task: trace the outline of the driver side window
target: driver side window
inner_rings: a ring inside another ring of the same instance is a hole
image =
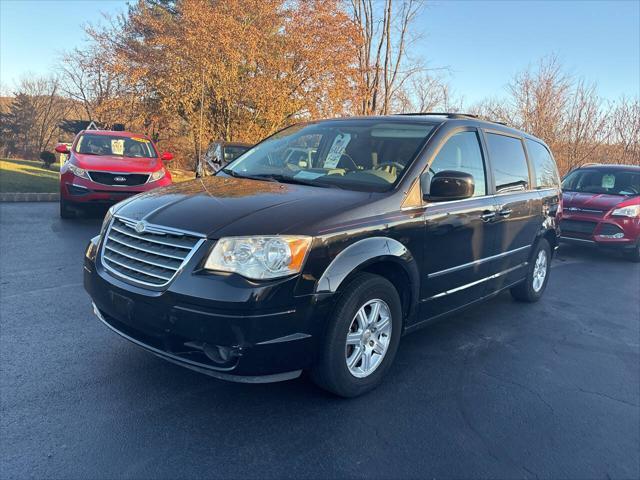
[[[456,134],[449,138],[443,147],[442,147],[430,166],[430,171],[431,175],[447,170],[450,170],[467,173],[473,176],[475,186],[473,197],[486,195],[486,183],[483,157],[477,132],[471,131],[464,131]]]

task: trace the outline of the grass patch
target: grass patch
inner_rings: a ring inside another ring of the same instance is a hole
[[[42,162],[38,161],[11,159],[0,159],[0,193],[57,193],[59,190],[59,175],[60,163],[54,163],[50,169],[45,169]],[[177,183],[194,179],[196,173],[186,170],[170,169],[173,181]]]
[[[171,174],[173,182],[178,183],[195,179],[195,172],[187,170],[178,169],[174,169],[168,168]]]
[[[56,193],[59,189],[59,171],[60,165],[57,163],[53,164],[50,169],[44,169],[42,161],[35,161],[11,159],[0,159],[0,193]]]

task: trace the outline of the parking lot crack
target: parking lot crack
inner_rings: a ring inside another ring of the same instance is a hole
[[[577,389],[583,393],[585,393],[598,396],[610,400],[624,404],[630,406],[637,408],[639,409],[640,405],[636,404],[623,400],[598,392],[586,390],[581,388]]]
[[[508,379],[494,375],[480,369],[479,373],[494,379],[500,382],[516,386],[530,393],[539,399],[542,403],[548,407],[553,414],[555,413],[553,406],[538,392],[522,384],[509,379]]]

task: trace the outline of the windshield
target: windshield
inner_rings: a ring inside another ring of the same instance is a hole
[[[75,150],[77,153],[91,155],[106,155],[127,157],[134,158],[155,158],[157,155],[151,141],[142,137],[133,137],[102,135],[87,134],[82,134],[76,145]]]
[[[239,157],[242,154],[251,148],[247,146],[226,146],[224,149],[224,159],[227,163],[232,161]]]
[[[636,195],[640,194],[640,172],[626,170],[610,169],[579,169],[569,174],[562,183],[562,189],[565,191],[570,191],[599,194],[621,195],[625,196]]]
[[[434,128],[433,124],[403,122],[386,122],[378,120],[352,120],[346,121],[327,121],[313,124],[292,126],[274,135],[251,149],[222,171],[226,174],[241,177],[270,179],[288,183],[300,183],[323,187],[332,187],[368,191],[386,191],[400,179],[402,173],[412,162]]]

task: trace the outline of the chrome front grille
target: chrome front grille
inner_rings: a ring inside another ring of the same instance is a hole
[[[102,250],[102,263],[110,271],[120,277],[133,283],[156,287],[162,287],[168,284],[204,240],[203,236],[156,225],[115,217],[107,231]]]

